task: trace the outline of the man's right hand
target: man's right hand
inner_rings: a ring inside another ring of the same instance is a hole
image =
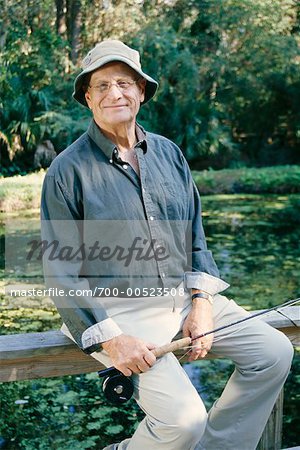
[[[102,347],[109,355],[115,368],[122,372],[125,376],[129,376],[133,373],[138,374],[142,372],[146,372],[155,362],[156,358],[152,351],[156,347],[153,343],[146,342],[138,338],[128,335],[122,334],[102,343]]]

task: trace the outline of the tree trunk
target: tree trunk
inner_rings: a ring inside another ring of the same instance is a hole
[[[27,16],[25,19],[25,23],[27,24],[28,28],[30,31],[30,33],[33,33],[35,28],[38,28],[40,25],[40,5],[36,2],[31,0],[27,0],[27,9],[26,7],[27,12]]]
[[[56,30],[57,34],[61,36],[65,33],[66,29],[66,25],[65,8],[65,0],[55,0],[56,10]]]
[[[82,22],[81,0],[67,0],[67,29],[68,39],[70,46],[70,58],[73,64],[76,64],[78,58],[80,47],[80,34]]]

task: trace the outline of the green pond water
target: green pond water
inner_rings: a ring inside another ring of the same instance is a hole
[[[208,247],[212,250],[219,267],[222,277],[232,285],[226,293],[244,306],[250,309],[266,308],[281,303],[287,299],[300,296],[300,195],[282,196],[270,196],[243,195],[226,196],[220,196],[206,197],[202,198],[204,227],[207,235]]]
[[[220,270],[221,277],[232,285],[225,293],[249,310],[268,308],[300,295],[300,194],[282,196],[274,195],[228,195],[208,196],[202,198],[203,214],[203,221],[209,249],[213,251],[214,256]],[[8,300],[2,297],[3,305],[0,314],[0,332],[7,333],[25,331],[39,331],[45,329],[57,328],[59,321],[58,316],[53,312],[29,309],[28,311],[9,305]],[[300,360],[298,354],[294,358],[293,368],[286,384],[283,444],[289,446],[298,445],[296,428],[297,414],[299,407],[299,396]],[[209,380],[202,392],[208,407],[219,393],[231,368],[229,363],[221,361],[203,361],[198,363],[202,373],[198,373],[196,364],[192,377],[198,376],[202,380]],[[4,279],[4,214],[0,218],[1,257],[0,264],[2,284],[13,283],[14,279]],[[30,234],[31,220],[38,217],[37,211],[28,211],[11,214],[13,218],[28,219],[28,228],[26,232]]]

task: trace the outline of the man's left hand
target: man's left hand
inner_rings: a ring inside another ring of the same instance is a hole
[[[211,331],[214,327],[212,306],[206,299],[200,299],[193,302],[193,306],[184,323],[183,328],[183,336],[193,338],[208,331]],[[204,358],[207,354],[211,348],[213,340],[213,334],[192,341],[193,348],[191,350],[189,358],[189,362],[195,360],[199,358]]]

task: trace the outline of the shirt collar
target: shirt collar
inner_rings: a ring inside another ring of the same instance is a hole
[[[141,147],[144,153],[148,152],[147,151],[147,140],[146,133],[144,129],[140,124],[136,123],[135,131],[138,142],[136,145]]]
[[[89,136],[103,152],[107,156],[108,160],[112,158],[113,152],[116,147],[115,144],[106,137],[93,119],[92,120],[88,128],[87,132]],[[144,155],[147,151],[146,131],[140,125],[136,123],[135,129],[138,142],[135,147],[140,147],[142,148]]]

